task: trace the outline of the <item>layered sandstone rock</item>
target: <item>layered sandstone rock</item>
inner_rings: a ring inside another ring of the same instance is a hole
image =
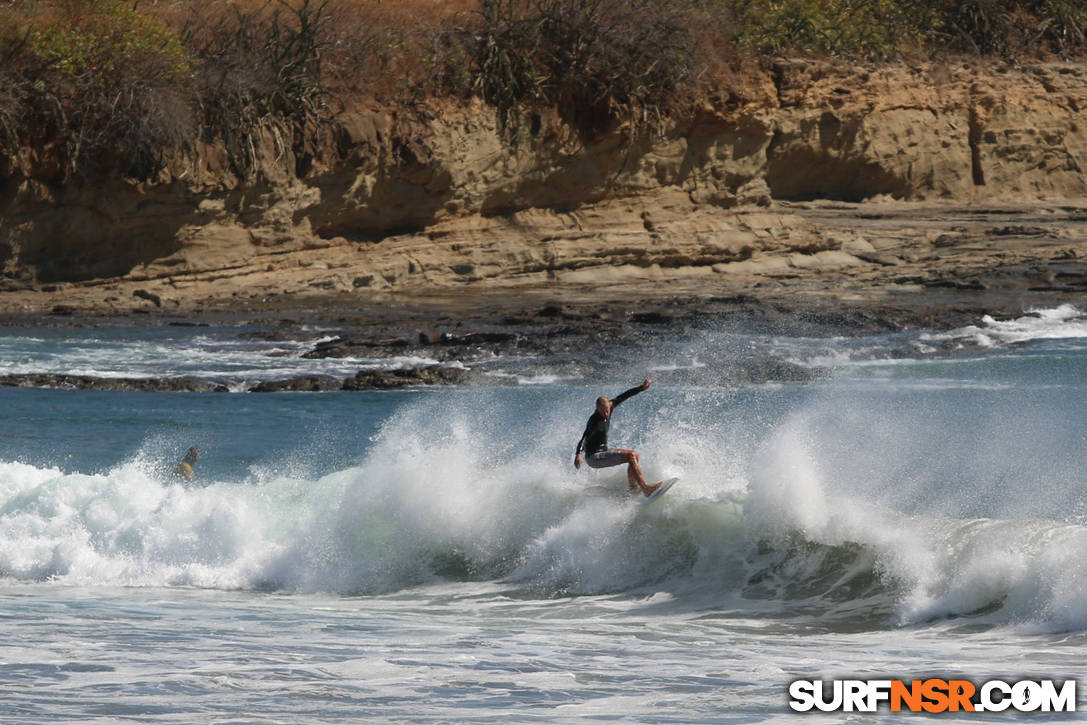
[[[221,148],[203,145],[175,158],[155,183],[57,184],[27,156],[0,167],[0,262],[8,288],[90,282],[104,298],[131,305],[134,285],[168,303],[182,297],[371,291],[478,284],[491,285],[730,274],[752,269],[789,270],[880,263],[870,242],[767,205],[776,200],[859,200],[881,198],[968,203],[1084,198],[1087,193],[1087,121],[1087,65],[1051,64],[1011,68],[931,64],[857,68],[811,61],[783,61],[753,82],[744,99],[672,122],[658,134],[629,137],[623,127],[588,145],[547,112],[527,117],[513,140],[500,133],[491,111],[479,105],[446,109],[438,118],[419,120],[364,107],[344,111],[328,130],[326,148],[302,161],[271,130],[256,143],[261,155],[257,173],[244,180],[232,172]]]

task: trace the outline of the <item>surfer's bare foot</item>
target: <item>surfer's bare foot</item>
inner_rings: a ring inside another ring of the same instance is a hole
[[[650,496],[661,486],[663,482],[659,482],[654,484],[648,484],[643,488],[643,492],[646,497]]]

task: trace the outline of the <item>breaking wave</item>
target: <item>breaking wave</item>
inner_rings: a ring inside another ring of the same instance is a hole
[[[789,391],[722,392],[715,403],[687,392],[649,413],[650,422],[625,431],[644,454],[648,476],[682,475],[680,486],[649,506],[626,496],[623,472],[573,472],[569,421],[589,405],[579,400],[525,424],[520,406],[500,391],[477,391],[469,405],[435,396],[403,405],[387,420],[358,465],[317,478],[270,476],[263,480],[182,486],[142,456],[105,472],[85,475],[9,461],[0,463],[0,576],[13,580],[55,583],[337,592],[349,595],[381,593],[446,581],[495,581],[513,596],[548,597],[588,594],[669,595],[670,606],[760,610],[779,616],[809,617],[838,628],[918,626],[961,618],[972,626],[1012,626],[1028,630],[1087,629],[1087,531],[1074,481],[1083,455],[1059,455],[1081,439],[1058,421],[1018,406],[1017,424],[964,430],[954,403],[935,408],[932,397],[892,408],[873,398],[815,395],[801,406],[782,403]],[[994,402],[993,420],[1005,412]]]

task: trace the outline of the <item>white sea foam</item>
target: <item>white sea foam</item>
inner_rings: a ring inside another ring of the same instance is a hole
[[[551,385],[566,381],[571,381],[575,379],[574,377],[546,373],[542,373],[534,375],[523,375],[500,370],[492,370],[484,373],[485,377],[490,377],[514,381],[519,385]]]
[[[152,330],[144,334],[151,336],[118,339],[84,336],[75,331],[49,337],[0,337],[0,374],[56,374],[114,379],[187,376],[227,383],[238,389],[244,389],[244,383],[302,375],[350,376],[361,369],[410,367],[440,364],[431,357],[410,355],[379,359],[354,357],[309,359],[302,357],[322,343],[336,338],[327,336],[297,341],[268,341],[240,339],[228,330],[218,335],[200,334],[190,336],[179,333],[167,335]]]
[[[689,362],[683,363],[658,364],[650,367],[647,369],[652,372],[671,372],[683,370],[695,370],[706,367],[706,363],[700,361],[694,356]]]
[[[946,332],[922,334],[921,339],[928,341],[968,341],[985,348],[1001,345],[1021,343],[1038,340],[1051,340],[1087,338],[1087,316],[1072,304],[1064,304],[1056,308],[1031,309],[1023,316],[1009,320],[999,320],[986,314],[978,325],[972,325]]]

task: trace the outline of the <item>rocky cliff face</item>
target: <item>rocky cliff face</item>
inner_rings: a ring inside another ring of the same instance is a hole
[[[832,67],[803,63],[781,64],[774,75],[779,103],[773,139],[767,152],[766,179],[775,198],[824,198],[858,201],[881,193],[908,200],[946,199],[960,201],[1034,200],[1044,198],[1083,198],[1087,181],[1080,163],[1087,148],[1087,131],[1079,114],[1087,102],[1087,70],[1081,65],[1041,65],[1025,68],[944,66],[884,67],[844,77]]]
[[[115,180],[90,185],[53,183],[30,153],[0,162],[0,261],[8,287],[114,278],[157,283],[215,294],[233,286],[292,291],[403,288],[408,285],[507,284],[621,274],[624,267],[712,275],[735,263],[770,254],[835,254],[844,242],[787,213],[765,211],[774,200],[863,200],[875,197],[959,203],[1087,198],[1087,64],[1045,64],[1017,68],[927,64],[858,68],[811,61],[788,61],[758,78],[746,101],[704,110],[668,124],[660,135],[628,138],[622,128],[587,145],[548,112],[528,117],[512,142],[497,129],[492,112],[482,106],[458,107],[424,123],[365,107],[346,110],[328,128],[328,143],[311,158],[298,159],[272,130],[256,142],[261,158],[254,178],[237,178],[219,147],[201,146],[176,156],[155,183],[138,184]],[[291,270],[306,272],[293,283]]]

